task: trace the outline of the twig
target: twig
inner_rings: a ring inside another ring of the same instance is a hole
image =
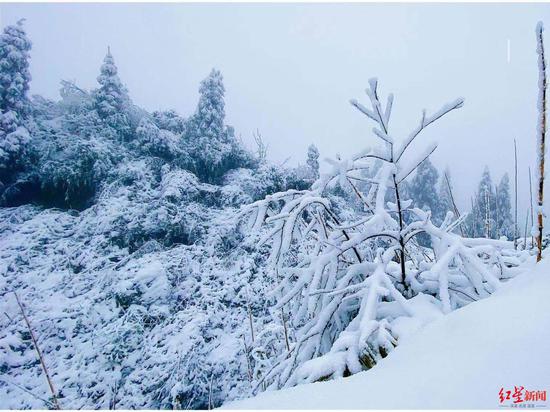
[[[28,389],[20,385],[10,381],[6,380],[3,378],[1,378],[3,382],[12,385],[25,392],[29,394],[35,398],[42,401],[48,405],[49,406],[53,406],[51,401],[48,400],[38,396]]]
[[[249,353],[248,346],[247,346],[245,337],[243,334],[243,337],[242,335],[245,352],[245,355],[247,363],[247,370],[250,383],[251,381],[252,383],[253,375],[249,357]]]
[[[247,307],[248,309],[248,313],[250,328],[251,336],[251,340],[253,344],[255,340],[254,334],[253,321],[251,309],[249,303]]]
[[[452,191],[451,185],[446,172],[444,172],[444,177],[446,181],[447,186],[450,197],[454,210],[457,220],[461,217],[460,213],[456,205]],[[464,230],[461,222],[459,227],[461,232],[462,237],[465,237]]]
[[[283,324],[285,341],[287,352],[291,351],[290,350],[287,327],[286,320],[284,313],[283,307],[281,307],[281,312]]]
[[[15,297],[31,336],[31,338],[43,369],[52,395],[53,402],[55,409],[59,410],[61,409],[56,394],[52,381],[45,363],[44,359],[37,342],[35,335],[31,326],[30,322],[25,313],[24,308],[16,292],[13,290]]]

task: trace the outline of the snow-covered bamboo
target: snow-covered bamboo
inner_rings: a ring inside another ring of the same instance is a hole
[[[539,117],[537,127],[538,145],[537,143],[538,165],[538,196],[537,219],[537,246],[538,248],[537,261],[542,259],[543,218],[544,196],[545,156],[546,114],[546,89],[547,85],[546,72],[546,63],[544,51],[543,30],[543,23],[539,22],[536,28],[538,63],[538,69],[539,73],[538,86],[539,91],[537,104],[539,113]]]

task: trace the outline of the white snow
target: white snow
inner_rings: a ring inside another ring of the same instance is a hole
[[[550,254],[541,263],[507,283],[489,298],[476,302],[437,319],[403,342],[371,370],[337,380],[303,385],[278,391],[265,392],[253,398],[226,404],[224,409],[365,409],[458,408],[495,409],[499,407],[499,392],[501,388],[514,391],[514,386],[523,386],[527,390],[550,390],[550,290]],[[537,404],[550,407],[549,401]]]

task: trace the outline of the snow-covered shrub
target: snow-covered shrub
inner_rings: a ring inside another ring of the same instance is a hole
[[[89,206],[101,184],[110,171],[114,163],[112,147],[109,143],[96,140],[85,141],[72,136],[64,136],[66,137],[57,141],[53,150],[41,165],[39,171],[41,190],[41,197],[43,204],[56,207],[80,209]]]
[[[236,206],[248,203],[262,198],[269,194],[284,190],[287,186],[285,170],[273,165],[265,164],[259,164],[258,169],[240,168],[229,171],[224,177],[224,184],[222,187],[223,204]]]
[[[5,177],[1,180],[7,180],[5,176],[18,169],[24,160],[24,153],[30,138],[28,130],[24,127],[18,125],[20,122],[16,113],[11,111],[0,114],[0,178]]]
[[[390,94],[385,105],[381,102],[376,79],[371,79],[367,91],[371,106],[367,107],[354,100],[352,105],[375,123],[373,132],[380,142],[379,146],[365,151],[350,159],[332,160],[333,170],[319,179],[310,190],[290,190],[272,195],[245,208],[242,213],[249,221],[253,244],[272,246],[268,265],[272,277],[280,281],[273,293],[278,302],[275,308],[290,313],[289,328],[294,331],[287,350],[282,353],[256,384],[257,389],[265,386],[277,388],[349,375],[371,367],[390,352],[399,342],[427,321],[473,301],[487,296],[498,288],[502,280],[514,275],[519,259],[510,242],[463,238],[452,231],[461,221],[454,221],[450,212],[439,227],[431,222],[431,214],[413,206],[411,201],[402,197],[401,184],[436,148],[432,144],[417,159],[408,159],[407,150],[418,135],[427,127],[448,113],[463,106],[460,98],[430,116],[423,112],[420,123],[403,142],[399,143],[390,133],[389,126],[393,98]],[[362,204],[362,212],[340,216],[327,193],[327,188],[336,185],[348,188]],[[415,237],[424,232],[430,237],[433,249],[420,246]]]
[[[142,118],[136,131],[135,137],[132,141],[132,145],[142,152],[144,154],[152,156],[157,156],[167,160],[171,160],[179,154],[180,148],[178,147],[179,139],[175,134],[167,130],[159,129],[153,122],[146,118]]]
[[[168,130],[175,134],[179,135],[183,133],[185,129],[186,120],[173,110],[169,110],[167,111],[154,111],[152,114],[153,119],[157,126],[161,129]]]
[[[114,180],[103,192],[97,204],[77,214],[53,210],[42,210],[28,206],[0,209],[0,252],[4,258],[0,264],[0,309],[9,315],[0,319],[0,364],[5,380],[0,381],[0,395],[10,406],[46,408],[49,396],[34,350],[11,291],[16,290],[24,303],[64,408],[206,408],[242,396],[250,390],[245,345],[252,349],[264,341],[261,330],[272,323],[267,314],[266,292],[273,286],[261,270],[265,256],[237,243],[228,249],[221,243],[236,229],[232,210],[217,210],[208,217],[206,237],[193,246],[175,244],[168,248],[151,239],[132,251],[113,242],[114,231],[124,231],[126,227],[113,223],[128,214],[127,224],[140,216],[136,213],[148,198],[136,195],[141,191],[161,197],[162,186],[167,197],[176,202],[177,190],[191,186],[198,181],[190,176],[176,178],[173,170],[164,171],[164,185],[154,186],[153,172],[142,162],[120,167],[132,170],[134,189]],[[258,341],[254,346],[250,340],[249,307]],[[21,392],[20,387],[26,388],[37,397]]]

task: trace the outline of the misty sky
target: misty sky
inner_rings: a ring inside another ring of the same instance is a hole
[[[193,112],[197,101],[199,83],[213,67],[221,69],[225,79],[227,120],[250,148],[254,147],[252,132],[258,128],[269,145],[269,157],[274,161],[304,162],[307,146],[313,142],[319,147],[322,157],[353,154],[376,141],[371,132],[373,124],[349,105],[350,97],[366,102],[365,88],[370,77],[378,77],[381,93],[394,92],[395,99],[390,131],[399,138],[417,125],[423,108],[429,112],[458,97],[465,97],[465,107],[451,114],[416,141],[418,151],[436,139],[440,144],[432,159],[439,168],[449,166],[460,209],[467,208],[484,166],[489,165],[495,181],[507,170],[513,178],[513,138],[518,140],[520,192],[520,211],[528,207],[528,165],[535,166],[537,73],[534,26],[541,19],[550,30],[550,6],[546,4],[444,4],[5,4],[0,5],[0,16],[2,27],[25,16],[27,31],[33,43],[31,67],[32,78],[31,92],[57,100],[60,79],[68,79],[87,89],[95,87],[100,64],[109,44],[122,77],[134,102],[148,110],[175,109],[186,117]],[[550,31],[546,37],[550,50]]]

